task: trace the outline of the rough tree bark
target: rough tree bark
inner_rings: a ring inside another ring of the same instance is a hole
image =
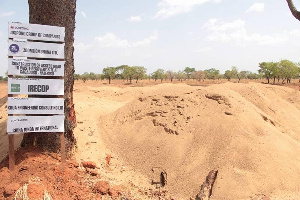
[[[294,17],[300,21],[300,12],[298,11],[297,10],[295,6],[294,5],[293,1],[291,0],[286,0],[288,4],[290,10]]]
[[[56,26],[65,27],[65,75],[64,79],[65,117],[65,129],[66,147],[67,153],[71,153],[76,146],[76,140],[74,136],[73,131],[76,125],[76,119],[73,101],[74,69],[74,59],[73,55],[74,49],[73,45],[74,41],[75,20],[76,8],[76,0],[28,0],[29,8],[29,22],[35,24],[49,25]],[[30,134],[25,134],[22,142],[22,146],[33,146],[37,145],[49,151],[58,152],[60,145],[59,134],[51,133],[32,133]]]

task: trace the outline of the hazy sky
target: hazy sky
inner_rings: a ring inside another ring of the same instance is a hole
[[[222,72],[235,66],[242,70],[257,71],[259,62],[268,61],[278,61],[282,59],[288,59],[298,63],[300,59],[300,22],[293,17],[288,8],[286,0],[158,0],[77,0],[77,8],[75,38],[75,67],[76,73],[92,72],[101,73],[103,68],[109,66],[117,66],[125,64],[132,66],[145,66],[150,73],[159,68],[176,71],[181,70],[188,66],[201,70],[212,68],[218,69]],[[29,14],[27,0],[0,0],[0,75],[4,75],[7,68],[7,43],[8,21],[28,23]],[[300,0],[294,0],[296,7],[300,9]]]

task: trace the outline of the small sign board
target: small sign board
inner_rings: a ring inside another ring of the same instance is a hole
[[[52,26],[35,24],[27,24],[16,22],[10,22],[9,24],[8,33],[8,37],[11,38],[17,38],[33,40],[53,41],[58,42],[64,42],[65,34],[65,28],[63,27]]]
[[[27,76],[64,76],[64,61],[60,61],[42,60],[21,59],[15,59],[9,58],[8,61],[8,75]]]
[[[22,94],[43,95],[64,95],[64,80],[62,79],[40,79],[20,78],[9,78],[8,81],[8,94]]]
[[[55,115],[53,116],[8,116],[7,125],[7,130],[8,134],[13,134],[31,132],[64,132],[64,115]]]
[[[10,114],[64,114],[64,99],[62,98],[20,98],[8,97],[7,108],[7,113]]]
[[[8,43],[9,48],[8,49],[8,56],[21,57],[26,57],[43,58],[47,58],[64,59],[64,44],[50,43],[35,42],[25,41],[9,40]]]

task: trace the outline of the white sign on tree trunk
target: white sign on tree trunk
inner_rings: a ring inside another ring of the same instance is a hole
[[[62,79],[39,79],[19,78],[9,78],[8,81],[8,94],[22,94],[43,95],[64,95],[64,80]]]
[[[64,76],[64,61],[60,61],[42,60],[21,59],[15,59],[9,58],[8,61],[8,75],[29,76]]]
[[[55,115],[53,116],[8,116],[7,125],[7,130],[8,134],[13,134],[31,132],[64,132],[64,115]]]
[[[8,99],[7,111],[9,115],[23,115],[21,116],[8,116],[7,125],[7,132],[10,134],[33,132],[64,132],[64,98],[42,98],[46,95],[64,95],[64,79],[50,79],[22,78],[8,78],[8,94],[15,95],[36,95],[40,98],[34,97],[22,98],[10,97]],[[65,56],[64,49],[65,28],[45,25],[31,24],[26,24],[11,22],[8,28],[8,56],[13,58],[8,58],[8,75],[17,76],[36,76],[40,77],[45,76],[52,77],[50,76],[64,77],[64,61],[54,61],[53,59],[63,60]],[[48,116],[22,116],[24,115],[50,115]],[[14,148],[10,146],[10,153]]]
[[[7,110],[8,114],[64,114],[64,99],[62,98],[20,98],[8,97]]]
[[[35,24],[26,24],[15,22],[11,22],[9,23],[8,36],[10,38],[17,38],[35,40],[51,41],[60,42],[64,42],[65,32],[65,28],[63,27],[52,26]]]
[[[43,58],[47,58],[64,59],[64,44],[49,43],[35,42],[25,41],[9,40],[8,44],[9,42],[8,56],[21,57],[26,57]]]

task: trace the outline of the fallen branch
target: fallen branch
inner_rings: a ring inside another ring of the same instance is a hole
[[[219,170],[211,170],[206,178],[206,180],[201,186],[200,192],[197,194],[196,199],[197,200],[209,200],[212,194],[212,189],[215,181],[217,177],[218,171]]]

